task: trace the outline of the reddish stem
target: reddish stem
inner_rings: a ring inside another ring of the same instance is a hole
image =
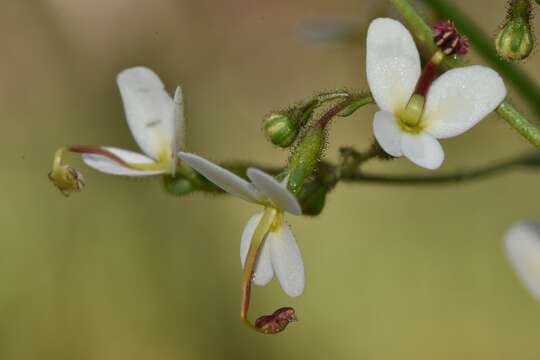
[[[81,146],[77,145],[75,146],[68,147],[68,150],[75,153],[88,154],[95,154],[109,158],[114,161],[124,166],[129,168],[131,166],[122,159],[113,153],[105,149],[99,147],[87,146]]]
[[[432,83],[434,79],[437,67],[437,65],[430,60],[426,65],[422,71],[415,88],[414,94],[419,94],[425,98]]]

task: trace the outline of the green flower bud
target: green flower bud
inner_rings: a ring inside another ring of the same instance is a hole
[[[504,60],[513,61],[523,60],[531,54],[534,46],[534,36],[531,29],[530,22],[531,13],[530,12],[530,2],[526,1],[512,1],[509,7],[508,19],[496,37],[495,44],[498,53]]]
[[[285,148],[290,146],[295,140],[299,131],[298,127],[295,121],[291,118],[289,114],[283,113],[273,113],[266,118],[264,122],[264,131],[267,138],[275,145]]]
[[[293,194],[298,195],[302,190],[303,186],[307,179],[312,176],[321,155],[321,153],[325,144],[326,132],[322,127],[314,127],[304,137],[297,147],[289,160],[288,171],[288,188]]]
[[[316,179],[309,182],[304,185],[303,188],[298,197],[298,201],[300,202],[302,209],[302,214],[310,216],[318,216],[322,211],[325,205],[326,197],[329,190],[329,187],[321,183]]]
[[[507,22],[496,38],[496,47],[498,54],[506,60],[513,61],[525,59],[532,51],[534,44],[533,36],[529,25],[525,19],[521,18],[517,18]]]
[[[180,196],[188,194],[196,190],[197,189],[190,180],[178,174],[174,177],[170,176],[164,176],[163,178],[165,190],[169,193]]]

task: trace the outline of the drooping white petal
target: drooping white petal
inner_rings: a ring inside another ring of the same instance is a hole
[[[392,113],[383,110],[376,113],[374,117],[373,126],[374,135],[377,141],[384,151],[395,157],[399,157],[403,155],[401,147],[401,137],[403,132],[400,128],[395,117]]]
[[[159,77],[150,69],[143,67],[133,67],[120,72],[117,77],[117,82],[123,102],[125,113],[129,127],[137,143],[145,154],[157,160],[163,156],[169,156],[173,150],[170,145],[176,142],[172,140],[175,135],[175,123],[173,107],[173,101],[166,91]]]
[[[493,69],[476,65],[449,70],[435,80],[428,91],[422,122],[428,125],[425,130],[437,138],[449,138],[460,134],[470,129],[491,112],[503,101],[507,93],[503,80]]]
[[[274,271],[279,281],[282,288],[286,294],[292,297],[298,296],[302,294],[305,286],[305,278],[303,262],[299,248],[293,235],[287,223],[284,222],[276,231],[272,231],[267,235],[267,240],[270,244],[271,259]]]
[[[253,282],[258,285],[263,286],[267,285],[273,277],[274,272],[271,261],[270,245],[268,239],[266,239],[258,256],[254,274]],[[252,216],[248,221],[242,233],[240,247],[240,255],[242,267],[244,267],[251,242],[254,232],[262,217],[263,213],[259,213]]]
[[[296,198],[286,187],[285,185],[278,182],[275,178],[256,168],[249,168],[247,171],[247,175],[258,190],[269,198],[280,209],[295,215],[301,215],[302,211],[301,207]]]
[[[506,252],[512,266],[520,279],[536,299],[540,301],[540,224],[532,221],[525,221],[513,225],[506,234],[505,239]]]
[[[366,65],[368,83],[373,96],[378,106],[383,110],[394,113],[404,108],[411,96],[421,73],[421,65],[418,51],[410,33],[400,22],[387,18],[379,18],[372,21],[368,29],[366,50],[367,54]]]
[[[404,132],[401,139],[401,144],[403,153],[406,157],[417,165],[429,169],[435,169],[441,166],[444,159],[444,153],[439,141],[429,134],[424,132],[419,134],[412,134]]]
[[[96,154],[82,154],[83,161],[89,166],[97,170],[108,174],[128,176],[148,176],[162,174],[166,172],[166,170],[134,170],[108,157]],[[117,156],[125,162],[136,164],[152,164],[156,162],[145,155],[113,147],[101,147]]]
[[[262,194],[251,184],[245,180],[229,171],[195,154],[183,152],[179,152],[178,155],[181,159],[185,161],[194,169],[216,185],[230,194],[250,202],[260,202],[263,198]]]

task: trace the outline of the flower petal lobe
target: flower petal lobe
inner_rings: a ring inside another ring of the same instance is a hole
[[[404,108],[413,92],[421,72],[421,66],[419,54],[410,32],[398,21],[386,18],[380,18],[372,21],[368,29],[366,50],[367,54],[366,65],[368,83],[373,96],[378,106],[383,110],[394,113]]]
[[[230,194],[238,197],[249,202],[257,202],[261,200],[262,196],[253,185],[226,169],[199,156],[191,153],[179,152],[178,155],[181,159],[185,161],[194,169],[216,185]]]
[[[401,147],[401,141],[402,131],[398,125],[394,115],[386,111],[379,111],[374,115],[373,127],[374,135],[377,141],[384,151],[395,157],[399,157],[403,155]]]
[[[268,235],[267,241],[270,243],[271,259],[274,271],[284,292],[291,297],[297,297],[303,293],[305,285],[305,279],[304,266],[300,250],[292,233],[287,223],[283,222],[282,226],[275,231],[271,231]]]
[[[248,168],[247,175],[258,190],[271,199],[274,204],[280,209],[295,215],[301,215],[302,211],[301,207],[296,198],[286,187],[285,185],[278,182],[275,178],[256,168]]]
[[[438,140],[426,133],[415,134],[403,133],[401,141],[403,154],[410,160],[418,166],[428,169],[436,169],[441,166],[444,159],[444,152]]]
[[[272,280],[274,272],[271,261],[270,245],[268,239],[266,239],[259,254],[255,268],[253,280],[254,283],[260,286],[265,286]],[[259,213],[252,216],[248,221],[241,236],[240,251],[240,255],[242,267],[244,267],[251,242],[253,236],[256,228],[260,221],[264,213]]]
[[[132,169],[108,157],[96,154],[82,154],[83,161],[89,166],[101,172],[113,175],[133,176],[135,177],[156,175],[165,173],[167,170],[138,170]],[[156,162],[154,160],[145,155],[117,148],[113,147],[101,147],[104,149],[119,157],[126,162],[136,164],[152,164]]]
[[[171,146],[175,132],[173,102],[160,79],[152,70],[144,67],[133,67],[120,72],[117,77],[117,82],[123,102],[125,113],[129,127],[137,143],[144,153],[157,160],[165,153],[172,151]]]
[[[423,118],[427,128],[425,130],[437,138],[447,138],[459,135],[471,128],[493,111],[504,99],[507,93],[503,80],[495,71],[487,67],[475,65],[447,71],[434,81],[427,95]]]
[[[540,301],[540,224],[532,221],[525,221],[513,225],[506,234],[505,239],[505,247],[506,253],[511,264],[520,279],[535,298]]]

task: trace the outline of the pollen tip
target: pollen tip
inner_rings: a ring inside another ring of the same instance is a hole
[[[266,334],[275,334],[281,332],[286,328],[289,323],[298,321],[296,316],[295,311],[292,307],[282,307],[270,315],[265,315],[258,318],[255,322],[255,327],[260,331]]]
[[[54,169],[48,175],[49,180],[60,190],[63,195],[68,196],[73,192],[80,192],[85,185],[85,181],[83,175],[79,171],[72,167],[68,165],[63,165],[58,168]]]
[[[457,55],[462,56],[468,53],[470,45],[468,39],[459,33],[452,21],[448,20],[437,23],[432,29],[434,41],[438,48],[446,55]]]

